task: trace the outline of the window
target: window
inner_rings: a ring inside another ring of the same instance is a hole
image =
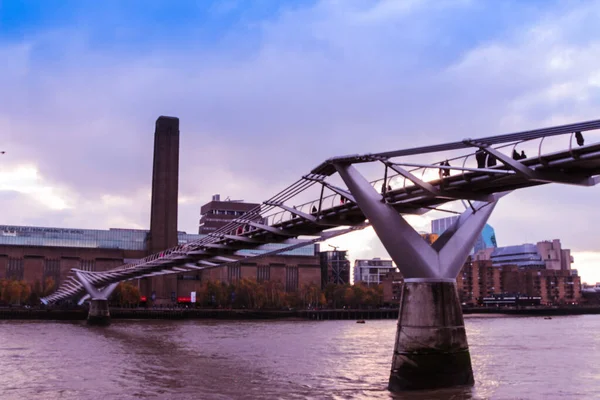
[[[270,266],[258,266],[257,269],[257,281],[260,282],[266,281],[270,280]]]
[[[80,260],[79,270],[80,269],[86,271],[95,271],[95,260]]]
[[[298,288],[298,268],[296,267],[286,267],[286,290],[287,292],[296,291]]]
[[[8,279],[13,280],[23,280],[24,271],[23,264],[23,259],[9,258],[8,261],[6,275]]]
[[[228,269],[228,279],[231,283],[240,279],[241,271],[239,264],[235,264],[237,265],[232,265],[227,267]]]
[[[44,260],[44,267],[43,278],[44,282],[49,277],[53,279],[57,285],[60,281],[60,260],[56,259],[55,260],[49,259]]]

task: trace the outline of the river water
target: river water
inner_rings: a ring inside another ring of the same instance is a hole
[[[191,399],[509,399],[600,399],[600,316],[560,316],[549,320],[538,317],[465,316],[476,383],[474,387],[394,395],[386,390],[396,326],[393,320],[368,321],[363,325],[352,321],[245,321],[233,322],[198,320],[191,321],[115,320],[109,328],[89,327],[79,322],[0,321],[0,399]]]

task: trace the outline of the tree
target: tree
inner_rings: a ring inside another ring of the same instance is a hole
[[[9,281],[8,281],[4,279],[0,280],[0,300],[4,303],[9,303],[9,298],[8,287]]]
[[[121,306],[128,306],[137,305],[140,300],[140,294],[139,290],[137,286],[127,282],[122,282],[117,285],[111,297],[113,301],[117,303]]]
[[[24,281],[20,281],[19,283],[21,287],[21,292],[19,298],[19,304],[27,302],[31,294],[31,286],[27,283]]]
[[[20,302],[21,295],[22,291],[22,287],[20,283],[18,281],[14,280],[10,281],[7,287],[7,301],[11,304],[19,304]]]
[[[207,304],[211,306],[218,307],[227,306],[225,305],[231,304],[231,293],[227,285],[218,281],[207,281],[206,288]]]
[[[52,277],[48,277],[44,280],[43,291],[44,296],[47,296],[51,294],[54,290],[55,286],[55,282],[53,278]]]
[[[130,283],[123,282],[124,292],[124,303],[129,306],[133,305],[137,305],[139,303],[141,295],[139,290],[137,286]]]

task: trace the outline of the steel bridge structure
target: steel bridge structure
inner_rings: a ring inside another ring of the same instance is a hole
[[[393,391],[472,384],[473,375],[460,303],[456,291],[455,281],[477,238],[500,198],[517,189],[554,183],[582,186],[595,186],[600,180],[600,143],[584,144],[583,133],[600,129],[600,119],[548,128],[395,151],[335,157],[325,161],[285,189],[237,219],[203,238],[107,271],[93,272],[74,269],[56,292],[42,299],[45,304],[71,298],[91,297],[90,316],[108,317],[107,299],[118,282],[153,276],[222,267],[238,261],[239,250],[264,249],[268,243],[281,243],[282,247],[259,257],[300,247],[371,226],[405,278],[400,303],[400,313],[389,388]],[[434,210],[460,214],[457,221],[430,246],[405,219],[406,214],[421,215]],[[378,179],[369,182],[359,170],[363,165],[378,174]],[[528,148],[529,157],[517,153],[520,148]],[[458,211],[454,205],[464,206]]]

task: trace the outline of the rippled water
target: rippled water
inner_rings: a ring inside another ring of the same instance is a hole
[[[0,399],[232,399],[287,398],[334,399],[489,399],[600,399],[600,316],[555,317],[551,320],[535,317],[482,317],[466,316],[466,323],[476,381],[475,387],[395,395],[386,390],[395,333],[395,321],[368,321],[364,325],[349,321],[276,321],[260,322],[115,320],[109,328],[89,327],[82,323],[0,321]]]

